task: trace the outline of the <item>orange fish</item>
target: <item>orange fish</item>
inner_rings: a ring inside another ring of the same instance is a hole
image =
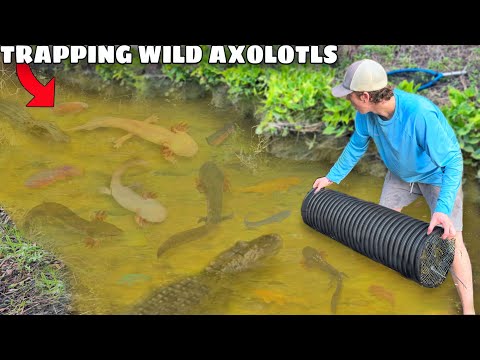
[[[88,108],[88,104],[87,104],[83,102],[67,102],[65,103],[59,104],[52,108],[52,112],[57,115],[76,114],[80,113]]]
[[[31,188],[41,188],[49,185],[59,180],[63,180],[75,176],[83,175],[83,171],[79,169],[69,165],[59,167],[52,169],[44,170],[31,176],[25,183],[25,186]]]
[[[257,289],[253,292],[266,303],[271,304],[269,303],[274,303],[280,305],[284,305],[288,303],[293,303],[298,304],[305,305],[305,301],[299,298],[285,295],[277,292],[265,289]]]
[[[280,305],[284,305],[286,303],[286,299],[285,295],[268,290],[263,290],[259,289],[254,291],[256,295],[262,299],[265,303],[272,303],[272,302]]]
[[[290,187],[299,183],[300,183],[301,179],[297,177],[284,177],[286,178],[281,178],[265,181],[253,186],[246,187],[238,189],[238,192],[251,193],[251,192],[262,193],[269,193],[279,191],[285,191]]]
[[[393,307],[395,302],[395,301],[393,293],[385,289],[384,287],[376,285],[371,285],[368,290],[373,295],[379,299],[388,301]]]

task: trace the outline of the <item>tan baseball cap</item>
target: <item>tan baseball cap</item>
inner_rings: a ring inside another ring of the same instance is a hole
[[[332,91],[333,96],[338,97],[343,97],[355,91],[374,91],[379,90],[387,86],[387,74],[384,68],[378,63],[369,59],[365,59],[352,63],[347,69],[344,78],[343,83],[333,88]]]

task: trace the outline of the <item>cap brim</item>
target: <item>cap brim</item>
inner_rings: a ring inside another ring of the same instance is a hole
[[[341,84],[333,88],[332,89],[332,95],[335,97],[344,97],[353,92],[353,91],[348,89],[343,86],[343,84]]]

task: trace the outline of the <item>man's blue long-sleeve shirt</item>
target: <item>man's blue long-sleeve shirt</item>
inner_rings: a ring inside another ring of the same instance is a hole
[[[388,169],[404,181],[410,183],[417,182],[435,185],[441,188],[434,212],[441,212],[450,216],[453,208],[457,192],[462,182],[463,162],[461,150],[455,134],[441,110],[430,100],[422,96],[395,89],[394,93],[396,104],[393,118],[385,120],[373,113],[361,114],[357,112],[355,120],[355,130],[348,144],[335,164],[326,176],[330,180],[338,184],[346,177],[367,150],[370,138],[374,140],[380,156]]]

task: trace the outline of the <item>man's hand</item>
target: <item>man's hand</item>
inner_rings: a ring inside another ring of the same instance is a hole
[[[317,189],[314,191],[314,195],[315,194],[323,188],[332,184],[333,182],[328,179],[329,178],[323,177],[321,178],[317,178],[314,183],[312,187]]]
[[[442,225],[444,229],[444,232],[441,238],[444,239],[450,239],[455,237],[456,233],[456,231],[452,222],[449,217],[445,214],[440,212],[435,212],[432,216],[430,224],[427,231],[427,235],[429,235],[433,230],[436,225]]]

